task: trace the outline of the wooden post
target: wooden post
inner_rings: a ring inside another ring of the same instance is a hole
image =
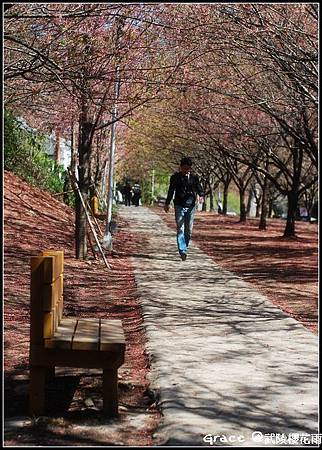
[[[54,269],[54,256],[38,256],[36,257],[31,257],[31,286],[30,319],[30,335],[31,349],[33,344],[43,344],[44,332],[44,322],[43,299],[43,287],[45,283],[51,283],[50,279],[52,276]]]
[[[103,410],[105,414],[111,417],[118,417],[118,380],[117,369],[103,369]]]
[[[30,414],[38,416],[44,413],[45,409],[45,388],[46,368],[41,366],[36,366],[30,365],[30,391],[29,402]]]
[[[59,323],[62,317],[63,309],[63,288],[64,266],[64,251],[62,250],[53,250],[49,249],[42,252],[43,257],[44,256],[53,256],[55,261],[55,271],[57,278],[59,275],[60,279],[59,284],[55,287],[60,291],[57,293],[59,306],[57,304],[57,309],[59,310],[59,314],[57,316],[58,320],[58,324]],[[55,328],[56,330],[56,325]]]
[[[34,350],[34,346],[39,346],[43,345],[44,338],[46,331],[45,320],[46,312],[44,311],[45,285],[50,285],[55,276],[55,256],[41,256],[31,257],[30,261],[31,269],[31,291],[30,314],[30,356]],[[30,364],[29,406],[31,415],[39,415],[44,413],[45,407],[45,388],[46,376],[49,370],[43,366],[37,366]],[[54,368],[51,368],[50,372],[53,373]]]

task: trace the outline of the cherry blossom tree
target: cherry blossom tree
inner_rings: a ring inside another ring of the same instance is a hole
[[[137,108],[160,97],[162,88],[171,78],[180,63],[179,56],[164,52],[160,66],[159,50],[170,46],[156,30],[167,28],[167,16],[159,5],[106,5],[84,4],[80,5],[46,4],[21,4],[9,9],[6,19],[6,63],[5,68],[6,84],[6,106],[26,117],[41,128],[60,128],[61,134],[70,132],[71,124],[78,123],[78,182],[85,204],[89,195],[90,179],[90,161],[95,134],[130,115]],[[76,256],[86,257],[86,217],[82,204],[77,196],[76,209]],[[117,100],[119,113],[116,118],[111,116],[111,110]],[[116,82],[119,87],[116,99],[115,94]]]
[[[195,157],[195,166],[210,193],[220,180],[227,188],[232,179],[239,186],[241,201],[241,219],[245,221],[245,192],[254,175],[262,190],[261,228],[265,228],[268,192],[273,188],[288,198],[288,214],[284,236],[295,235],[295,220],[298,203],[317,183],[318,148],[317,141],[318,69],[317,4],[183,4],[179,7],[175,4],[107,4],[15,4],[5,10],[5,62],[4,66],[6,106],[27,118],[42,129],[47,127],[69,135],[78,128],[78,173],[81,192],[86,200],[91,182],[101,178],[106,159],[103,149],[110,135],[106,132],[114,121],[122,124],[121,140],[123,148],[119,160],[119,168],[130,168],[141,177],[157,164],[172,170],[187,151]],[[80,202],[76,206],[76,236],[78,257],[86,256],[86,220]],[[112,108],[117,104],[118,115],[113,117]]]

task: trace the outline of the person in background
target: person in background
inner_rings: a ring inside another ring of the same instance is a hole
[[[132,191],[133,189],[133,203],[135,206],[139,206],[141,195],[141,189],[139,183],[135,183],[133,186]]]
[[[177,229],[177,240],[178,250],[181,258],[184,262],[187,257],[188,248],[192,233],[193,223],[196,210],[197,197],[199,196],[198,202],[202,203],[203,201],[204,193],[197,175],[191,173],[192,165],[192,161],[190,157],[185,157],[181,159],[179,172],[174,173],[171,177],[167,197],[164,208],[165,212],[169,212],[169,206],[174,195],[175,218]]]
[[[132,194],[132,188],[129,182],[127,181],[124,187],[124,194],[125,206],[131,206]]]

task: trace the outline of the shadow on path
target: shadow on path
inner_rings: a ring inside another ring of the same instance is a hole
[[[145,208],[133,210],[121,209],[120,213],[130,223],[131,231],[139,241],[141,233],[146,243],[143,253],[131,255],[135,271],[135,276],[143,308],[144,322],[148,338],[147,349],[152,365],[152,387],[160,393],[159,405],[163,414],[163,420],[156,436],[164,445],[205,445],[201,438],[207,434],[243,435],[245,439],[243,446],[258,445],[252,441],[252,432],[257,431],[264,433],[316,433],[318,420],[318,394],[317,371],[318,365],[317,338],[300,324],[268,301],[266,297],[255,291],[253,287],[231,272],[222,269],[192,242],[187,261],[180,261],[176,252],[176,236],[156,214]]]

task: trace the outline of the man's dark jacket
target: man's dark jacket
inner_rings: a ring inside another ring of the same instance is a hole
[[[181,172],[177,172],[171,176],[169,188],[167,198],[165,203],[169,205],[175,192],[174,203],[175,206],[190,207],[195,205],[196,195],[203,196],[204,194],[198,176],[190,173],[189,176],[185,175],[184,176]]]

